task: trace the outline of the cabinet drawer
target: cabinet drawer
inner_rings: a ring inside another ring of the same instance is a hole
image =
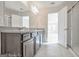
[[[23,35],[23,40],[26,40],[30,38],[30,33],[26,34]]]

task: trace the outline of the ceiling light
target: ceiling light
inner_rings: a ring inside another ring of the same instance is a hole
[[[50,4],[55,4],[55,2],[51,2]]]
[[[23,12],[25,10],[22,8],[20,8],[20,11]]]
[[[32,5],[31,8],[32,11],[36,16],[38,12],[39,13],[38,9],[37,9],[36,5]]]

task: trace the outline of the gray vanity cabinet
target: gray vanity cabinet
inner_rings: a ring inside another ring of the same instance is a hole
[[[19,33],[15,32],[1,32],[1,54],[6,54],[12,56],[25,57],[32,57],[36,54],[39,49],[41,45],[41,40],[42,42],[41,38],[41,36],[40,32],[30,32],[32,33],[28,32],[22,32],[24,33],[20,32]]]
[[[12,33],[13,34],[9,33],[3,33],[1,34],[2,40],[1,39],[2,42],[2,46],[0,47],[2,47],[1,51],[2,49],[1,53],[4,54],[10,54],[15,55],[13,54],[17,55],[21,55],[21,48],[20,50],[21,46],[20,42],[21,40],[20,41],[21,37],[20,34]]]
[[[33,39],[31,39],[23,43],[23,56],[26,57],[33,57],[34,55],[34,44]]]

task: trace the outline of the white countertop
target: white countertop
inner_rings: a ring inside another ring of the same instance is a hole
[[[25,30],[27,31],[19,30],[4,30],[0,32],[7,33],[22,33],[33,32],[41,32],[43,30]]]
[[[21,33],[34,32],[42,32],[43,30],[39,28],[40,29],[32,28],[18,28],[16,29],[12,27],[11,26],[11,30],[9,26],[9,29],[8,27],[4,28],[6,29],[0,30],[0,32],[7,33]]]

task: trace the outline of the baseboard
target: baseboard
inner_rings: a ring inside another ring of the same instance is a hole
[[[73,57],[78,57],[78,55],[70,48],[67,49],[75,56]]]
[[[58,43],[58,44],[67,49],[72,53],[74,57],[79,57],[72,49],[70,45],[67,45],[67,47],[64,46]]]
[[[63,47],[63,48],[67,48],[67,47],[59,43],[56,43],[59,45]]]

